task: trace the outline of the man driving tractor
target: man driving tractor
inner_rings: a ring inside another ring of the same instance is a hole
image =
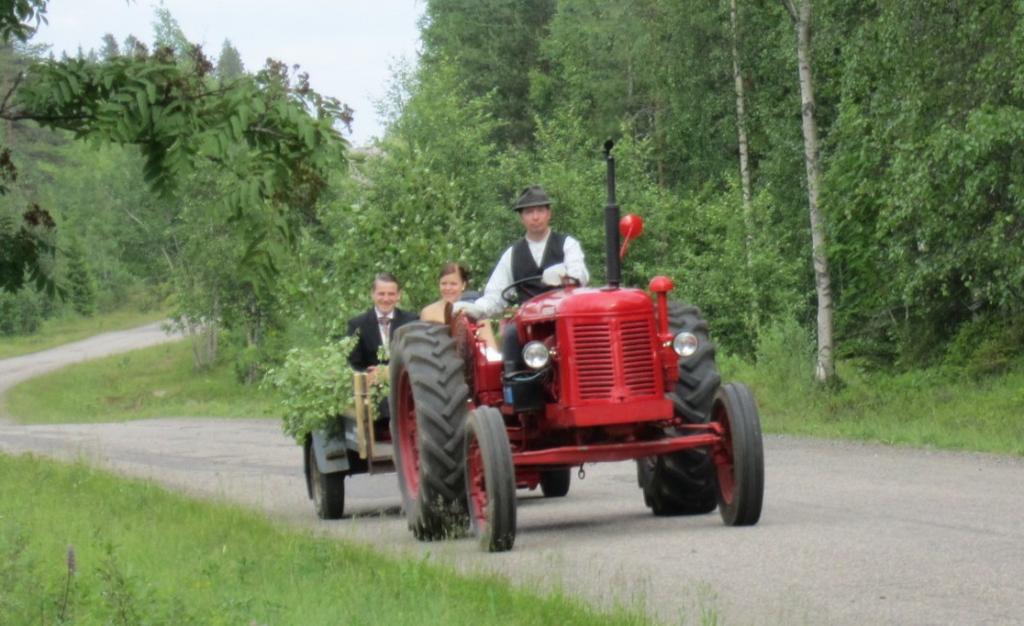
[[[525,188],[512,208],[517,211],[525,229],[525,235],[504,251],[487,282],[484,295],[474,302],[459,302],[454,305],[453,312],[463,312],[475,318],[498,318],[507,306],[506,293],[514,284],[519,303],[542,293],[570,283],[584,287],[590,279],[580,242],[571,236],[552,231],[549,224],[551,219],[551,200],[542,187],[535,185]],[[514,326],[510,326],[503,335],[502,342],[505,371],[509,374],[522,368],[519,340]]]

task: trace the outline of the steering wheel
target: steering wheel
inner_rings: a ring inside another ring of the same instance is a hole
[[[520,304],[518,293],[516,290],[517,287],[531,281],[542,279],[542,275],[535,275],[516,280],[511,283],[501,291],[501,296],[503,300],[511,305],[516,304]]]
[[[520,304],[518,300],[518,292],[514,289],[524,283],[534,280],[540,280],[544,277],[541,275],[537,275],[523,278],[513,282],[502,291],[501,296],[506,302],[512,305],[516,304]],[[567,276],[563,278],[562,288],[569,286],[581,286],[580,280]],[[547,285],[548,290],[560,288],[555,286]]]

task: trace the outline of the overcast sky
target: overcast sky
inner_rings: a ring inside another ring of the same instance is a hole
[[[268,57],[299,65],[310,74],[312,86],[322,94],[335,96],[356,110],[351,139],[354,145],[364,145],[373,136],[382,135],[382,122],[378,120],[375,103],[384,97],[391,79],[391,66],[401,59],[414,64],[419,45],[417,22],[424,10],[425,0],[163,0],[162,5],[176,18],[189,40],[201,44],[209,56],[215,61],[226,38],[239,50],[247,71],[261,68]],[[73,55],[79,49],[101,48],[101,36],[110,31],[120,43],[131,33],[149,45],[153,39],[154,8],[162,4],[155,0],[49,0],[47,14],[48,24],[42,26],[32,42],[52,44],[57,55],[64,50]]]

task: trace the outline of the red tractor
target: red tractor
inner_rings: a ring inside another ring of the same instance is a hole
[[[620,219],[615,197],[615,166],[609,141],[605,153],[608,166],[608,204],[605,217],[608,286],[597,288],[566,287],[542,294],[520,305],[510,320],[519,338],[526,370],[505,373],[502,356],[477,336],[477,323],[459,314],[448,324],[412,323],[397,330],[391,350],[391,432],[395,445],[395,462],[408,523],[415,537],[428,541],[463,534],[468,523],[486,551],[510,551],[516,535],[516,488],[540,488],[545,497],[562,497],[569,491],[572,467],[594,462],[636,459],[638,480],[647,506],[657,515],[704,514],[718,508],[726,525],[755,525],[761,514],[764,478],[762,440],[756,403],[744,384],[721,384],[707,325],[696,308],[668,300],[673,281],[661,275],[650,280],[649,291],[620,287],[620,229],[627,243],[643,229],[636,215]]]

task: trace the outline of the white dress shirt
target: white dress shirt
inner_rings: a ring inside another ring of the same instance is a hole
[[[382,342],[382,346],[384,346],[386,351],[389,344],[389,336],[390,326],[394,321],[394,310],[384,314],[374,307],[374,311],[378,321],[378,327]],[[386,331],[385,326],[379,322],[382,317],[387,317],[389,325]]]
[[[513,245],[506,249],[500,258],[487,283],[484,295],[474,303],[482,309],[485,317],[492,318],[499,317],[508,304],[502,297],[502,292],[513,283],[512,260]],[[563,246],[564,263],[567,275],[579,281],[581,286],[585,286],[589,280],[589,273],[586,267],[582,248],[579,242],[573,237],[566,235]],[[540,267],[546,245],[551,233],[550,228],[544,239],[540,241],[526,240],[536,265]]]

